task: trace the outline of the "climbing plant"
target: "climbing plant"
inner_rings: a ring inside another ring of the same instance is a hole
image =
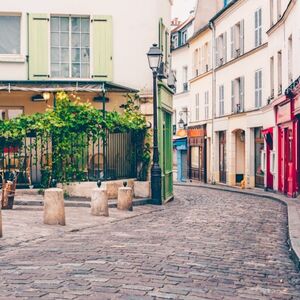
[[[115,111],[107,112],[104,120],[102,111],[97,110],[90,102],[84,103],[80,102],[80,98],[75,95],[71,95],[73,99],[71,100],[69,95],[63,92],[56,93],[56,104],[55,108],[49,108],[43,113],[38,113],[31,115],[25,115],[9,120],[0,120],[0,143],[2,147],[11,146],[38,148],[42,153],[41,169],[43,186],[48,186],[51,178],[55,178],[60,182],[67,182],[77,180],[81,181],[86,179],[86,173],[80,159],[90,141],[96,142],[99,139],[106,140],[106,136],[108,132],[124,132],[129,131],[133,132],[134,142],[144,149],[147,135],[147,126],[145,117],[141,113],[137,104],[138,95],[132,96],[126,95],[127,100],[124,106],[124,112],[121,114]],[[142,153],[137,155],[138,163],[148,168],[147,156]],[[35,136],[34,143],[29,145],[24,145],[23,142],[27,136]],[[49,147],[49,139],[51,142],[52,153],[51,158],[47,157],[46,149]],[[39,163],[35,160],[34,164]]]

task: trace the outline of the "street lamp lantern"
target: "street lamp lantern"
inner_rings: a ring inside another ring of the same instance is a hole
[[[149,65],[152,71],[157,73],[160,67],[162,60],[163,55],[160,49],[157,44],[153,44],[153,46],[152,46],[147,54]]]
[[[158,138],[158,119],[157,110],[158,106],[157,101],[158,103],[157,94],[157,83],[158,71],[161,65],[163,55],[157,44],[153,44],[148,53],[147,54],[150,69],[152,70],[153,76],[153,162],[151,168],[151,191],[152,203],[155,205],[162,205],[162,188],[161,184],[162,178],[162,172],[159,163]]]
[[[185,125],[186,125],[182,118],[181,118],[178,123],[180,129],[185,129]]]

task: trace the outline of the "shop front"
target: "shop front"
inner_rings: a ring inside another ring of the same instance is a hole
[[[200,126],[192,127],[188,129],[188,171],[189,179],[196,180],[206,183],[207,181],[207,144],[206,125],[202,125]]]
[[[298,84],[293,83],[285,92],[286,97],[279,104],[275,106],[276,118],[278,129],[278,191],[282,192],[290,197],[296,197],[299,190],[299,138],[299,126],[300,102],[299,98],[300,96]]]
[[[173,147],[176,152],[177,176],[177,178],[176,178],[178,182],[185,182],[187,178],[187,137],[179,137],[174,139],[173,140]]]

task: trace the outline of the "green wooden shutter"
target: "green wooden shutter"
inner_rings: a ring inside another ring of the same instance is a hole
[[[96,80],[105,81],[112,81],[113,75],[113,47],[112,43],[113,39],[112,26],[112,16],[94,16],[92,20],[93,26],[93,73],[92,78]]]
[[[45,80],[49,78],[49,18],[47,14],[29,14],[28,26],[29,42],[29,80]]]

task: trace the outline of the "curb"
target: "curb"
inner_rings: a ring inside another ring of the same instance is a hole
[[[278,202],[284,205],[287,209],[287,219],[288,223],[287,226],[288,230],[287,234],[288,236],[287,243],[289,247],[289,253],[290,257],[294,263],[299,273],[300,271],[300,251],[297,251],[293,245],[296,245],[297,241],[292,237],[291,230],[291,220],[289,212],[289,208],[291,209],[289,204],[288,201],[275,196],[271,195],[258,194],[253,192],[241,190],[239,190],[226,186],[215,186],[217,187],[206,185],[187,184],[181,183],[174,183],[174,186],[188,187],[208,189],[213,190],[229,192],[233,193],[240,194],[248,195],[271,200]],[[300,232],[300,227],[299,229],[299,234]]]
[[[19,200],[15,200],[14,202],[14,206],[43,207],[43,201],[34,201],[30,200],[26,201]],[[90,202],[86,201],[87,202],[79,202],[66,200],[64,201],[65,207],[81,207],[90,208]],[[133,206],[140,206],[145,205],[152,204],[152,200],[150,199],[146,199],[142,198],[144,199],[134,199],[133,202]],[[110,208],[116,208],[117,206],[117,202],[115,201],[109,201],[108,206]]]

